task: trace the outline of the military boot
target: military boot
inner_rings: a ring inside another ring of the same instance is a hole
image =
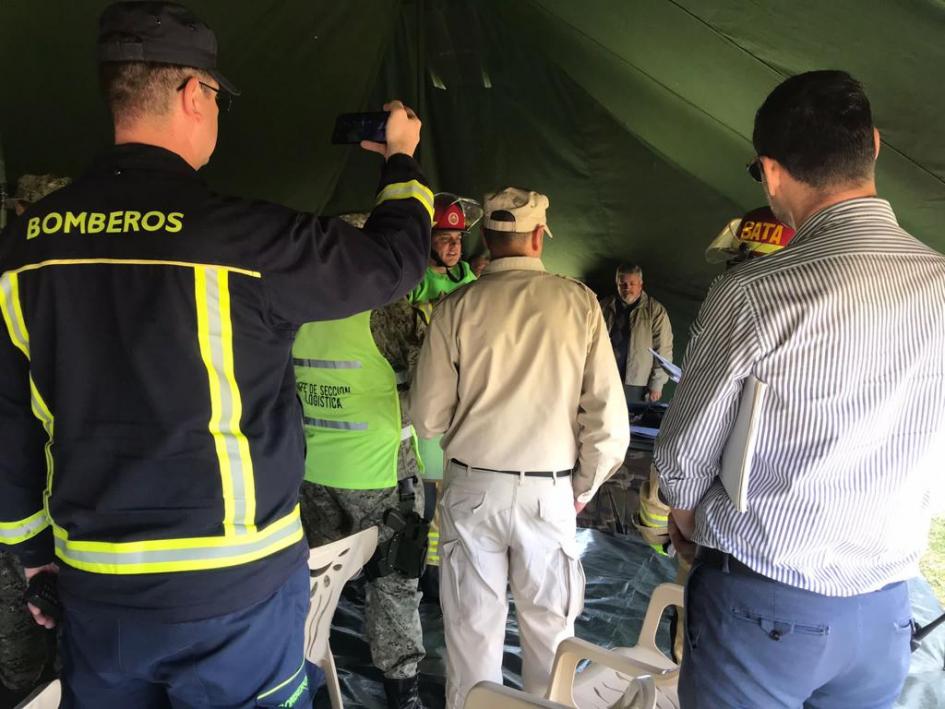
[[[394,679],[384,678],[384,685],[388,709],[425,709],[419,695],[419,674],[412,677],[401,679]]]

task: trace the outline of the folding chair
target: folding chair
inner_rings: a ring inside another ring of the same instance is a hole
[[[319,666],[325,674],[332,709],[341,709],[343,705],[337,672],[329,644],[331,624],[344,585],[357,574],[374,553],[377,546],[378,532],[375,526],[332,543],[310,549],[309,566],[311,577],[311,600],[305,630],[305,655],[307,660]]]

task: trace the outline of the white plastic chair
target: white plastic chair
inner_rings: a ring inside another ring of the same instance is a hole
[[[54,680],[44,687],[35,691],[21,703],[17,705],[15,709],[59,709],[61,698],[61,684],[59,680]]]
[[[329,644],[331,622],[344,586],[364,565],[373,555],[377,546],[378,532],[375,526],[332,543],[310,549],[309,566],[311,573],[311,600],[305,630],[305,655],[307,660],[319,666],[325,674],[332,709],[341,709],[343,705],[339,680]]]
[[[546,709],[567,709],[565,705],[554,702],[488,681],[478,682],[468,693],[464,705],[464,709],[532,709],[536,707]]]
[[[606,709],[629,706],[656,709],[678,709],[679,704],[677,692],[678,665],[657,648],[656,635],[663,612],[671,604],[683,608],[683,586],[665,582],[655,588],[651,597],[636,646],[629,648],[624,647],[607,650],[577,638],[567,638],[558,647],[547,698],[565,705],[582,709]],[[633,679],[649,674],[655,689],[654,696],[650,699],[646,682],[634,684]],[[577,665],[584,658],[593,663],[583,671],[576,674]]]
[[[467,695],[463,709],[531,709],[535,707],[545,709],[568,709],[572,706],[545,699],[495,683],[484,681],[475,685]],[[648,676],[634,677],[628,685],[623,697],[613,705],[614,709],[648,709],[655,704],[656,690],[652,678]]]

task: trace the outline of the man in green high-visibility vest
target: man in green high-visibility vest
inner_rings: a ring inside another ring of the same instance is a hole
[[[302,403],[307,450],[305,479],[300,496],[302,521],[310,547],[325,544],[373,526],[379,527],[379,551],[374,559],[395,557],[389,546],[395,533],[389,514],[400,520],[414,512],[413,522],[421,520],[424,504],[415,436],[400,399],[420,347],[420,330],[415,309],[404,298],[383,308],[339,320],[304,324],[298,332],[293,349],[298,394]],[[388,705],[392,709],[422,709],[419,693],[417,666],[424,654],[419,613],[418,578],[398,569],[382,568],[372,562],[367,565],[368,579],[365,632],[375,666],[383,672]],[[416,549],[417,567],[421,567],[425,549]],[[357,225],[357,214],[343,217]]]
[[[462,260],[462,239],[482,216],[482,210],[478,202],[449,193],[437,193],[434,198],[434,212],[432,230],[430,260],[423,279],[408,296],[412,303],[433,303],[462,286],[477,279],[470,264]]]

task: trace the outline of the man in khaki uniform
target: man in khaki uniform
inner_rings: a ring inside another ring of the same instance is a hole
[[[509,187],[486,197],[483,234],[493,259],[479,280],[446,297],[435,310],[409,397],[412,420],[421,437],[441,434],[447,460],[441,514],[441,594],[447,649],[447,708],[460,708],[470,687],[483,679],[501,683],[508,585],[514,595],[522,641],[523,683],[527,692],[545,692],[557,644],[574,633],[574,622],[583,607],[584,579],[575,537],[576,515],[622,462],[630,439],[628,417],[613,353],[595,294],[579,282],[546,272],[541,262],[548,198],[538,193]]]
[[[622,264],[617,268],[616,281],[617,294],[602,298],[601,306],[626,394],[628,403],[643,403],[649,401],[659,401],[662,397],[662,388],[669,378],[650,351],[652,349],[671,362],[673,355],[673,335],[669,317],[666,308],[643,290],[643,269],[637,264]]]

